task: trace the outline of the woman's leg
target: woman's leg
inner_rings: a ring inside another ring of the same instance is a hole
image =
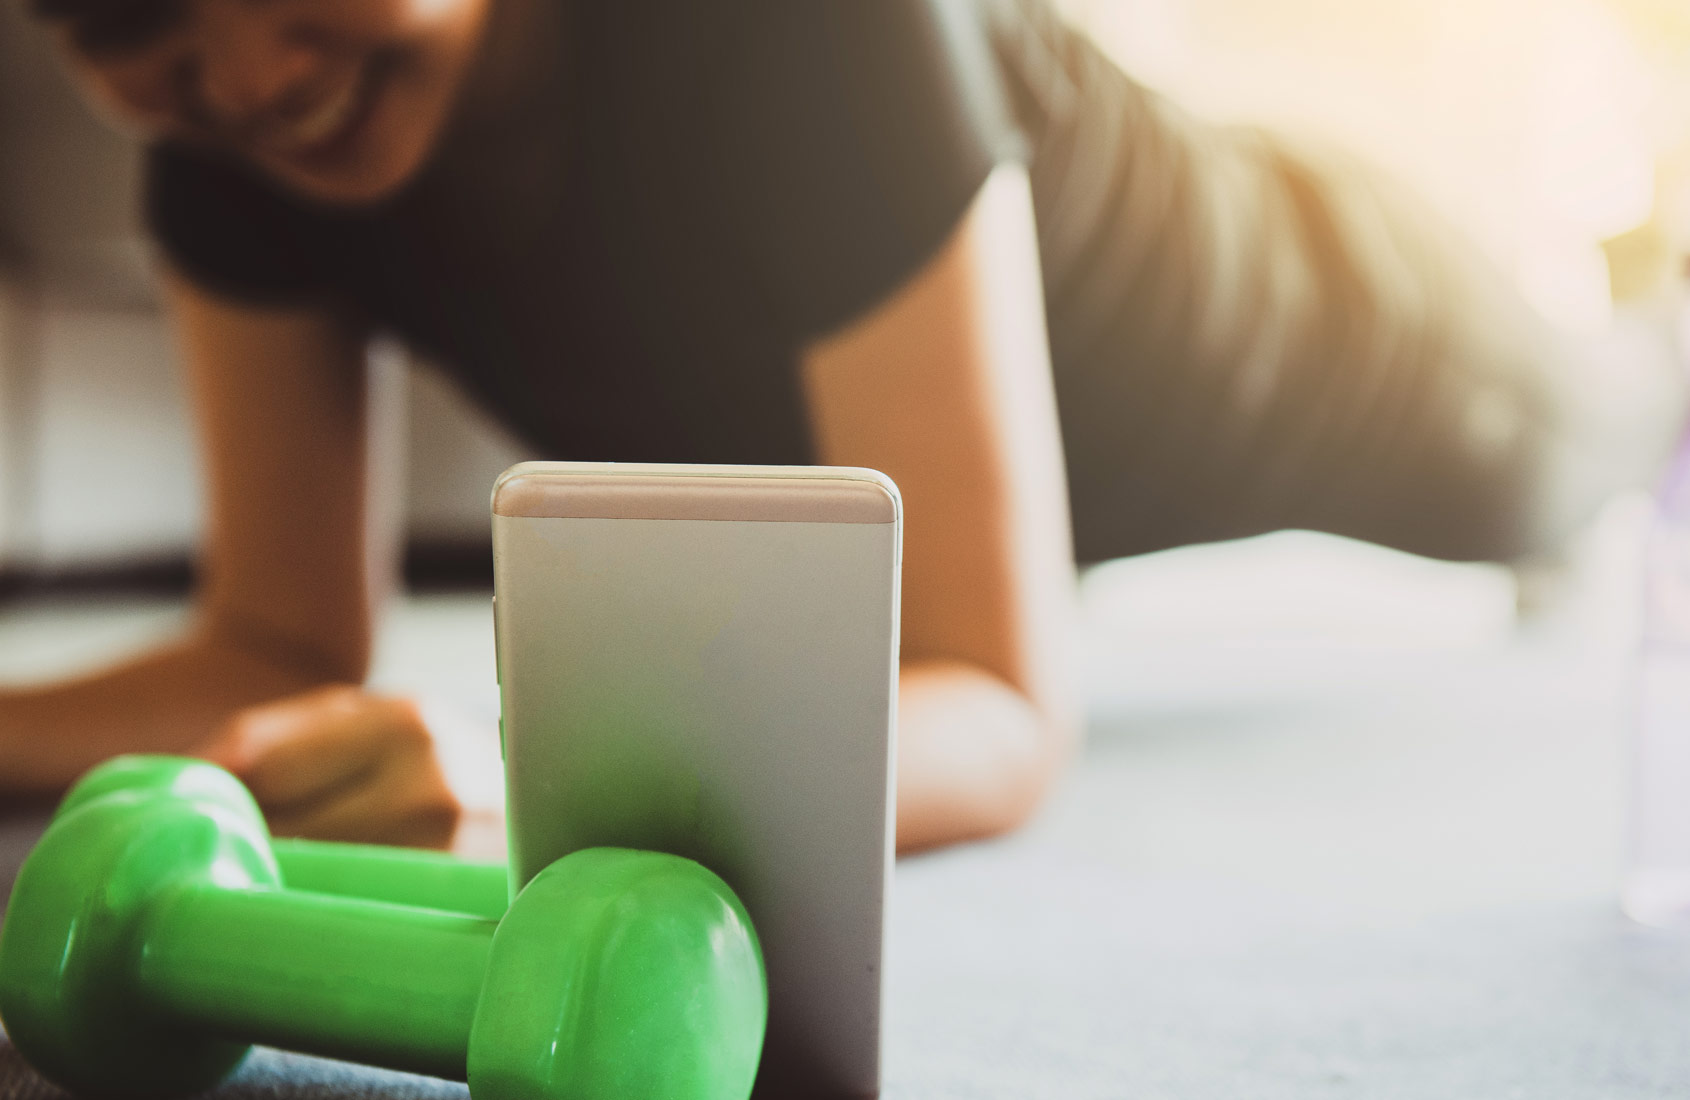
[[[1649,478],[1679,433],[1686,390],[1663,326],[1616,332],[1597,347],[1555,335],[1463,239],[1367,169],[1334,156],[1306,153],[1254,130],[1206,127],[1122,79],[1127,150],[1098,242],[1086,251],[1056,245],[1047,269],[1053,348],[1080,559],[1086,561],[1297,526],[1339,533],[1438,557],[1506,560],[1550,548],[1579,524],[1609,492]]]

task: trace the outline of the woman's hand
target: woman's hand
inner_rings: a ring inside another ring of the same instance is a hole
[[[356,687],[338,684],[240,711],[198,754],[229,769],[249,786],[276,835],[439,848],[450,846],[465,808],[450,783],[437,741],[417,704],[409,699],[368,694]]]

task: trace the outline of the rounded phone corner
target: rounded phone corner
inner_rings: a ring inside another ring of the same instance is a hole
[[[540,488],[535,480],[547,473],[553,464],[536,461],[523,461],[510,466],[497,477],[491,493],[490,506],[493,515],[511,517],[531,514],[536,503]]]
[[[886,474],[876,469],[865,467],[841,467],[835,468],[842,477],[866,486],[873,486],[884,500],[884,514],[877,522],[890,523],[897,523],[901,521],[903,509],[901,493],[895,482]]]

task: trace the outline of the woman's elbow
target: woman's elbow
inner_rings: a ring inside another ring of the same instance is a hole
[[[1033,733],[1019,766],[1006,770],[1004,791],[999,801],[1000,813],[989,835],[1000,835],[1016,831],[1028,824],[1050,799],[1078,752],[1082,739],[1083,724],[1075,712],[1051,710],[1039,711]]]

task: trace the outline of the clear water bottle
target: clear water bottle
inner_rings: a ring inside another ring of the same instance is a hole
[[[1636,920],[1653,925],[1690,927],[1690,443],[1688,439],[1676,456],[1658,491],[1656,513],[1647,543],[1632,800],[1632,829],[1630,862],[1621,900],[1625,911]]]

